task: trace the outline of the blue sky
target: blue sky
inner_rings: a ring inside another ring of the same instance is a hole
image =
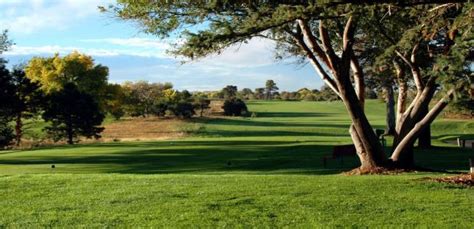
[[[281,90],[296,90],[304,87],[311,88],[320,88],[322,84],[310,65],[298,66],[289,61],[283,62],[276,62],[273,58],[273,42],[261,39],[255,39],[244,45],[230,48],[220,55],[213,56],[197,61],[181,65],[179,60],[167,54],[166,50],[170,48],[170,40],[162,40],[142,33],[133,23],[116,20],[109,15],[100,13],[97,8],[98,5],[106,5],[113,0],[0,0],[0,30],[9,29],[9,36],[16,44],[5,56],[11,65],[27,62],[32,56],[50,56],[57,52],[64,55],[74,50],[93,56],[96,62],[109,67],[110,71],[109,80],[118,83],[126,81],[146,80],[152,82],[172,82],[177,89],[198,90],[216,90],[228,85],[236,85],[240,88],[248,87],[253,89],[257,87],[263,87],[267,79],[274,79]]]

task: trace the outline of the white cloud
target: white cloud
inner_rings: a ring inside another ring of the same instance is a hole
[[[130,47],[153,48],[153,49],[166,50],[170,48],[171,48],[170,42],[167,42],[154,39],[142,38],[105,38],[103,39],[90,39],[80,40],[84,42],[95,43],[105,43],[113,45],[123,46]]]
[[[111,0],[35,0],[0,0],[0,24],[3,29],[8,29],[14,33],[30,34],[34,32],[46,29],[65,29],[73,22],[91,15],[94,14],[98,14],[97,5],[104,5],[111,2]]]
[[[178,62],[184,60],[180,58],[176,59],[165,52],[171,48],[170,42],[146,38],[107,38],[103,39],[94,39],[80,40],[86,45],[82,46],[59,46],[55,45],[41,46],[13,46],[5,55],[13,56],[18,55],[37,55],[52,54],[56,53],[65,54],[75,50],[94,56],[117,56],[121,55],[156,58],[165,58],[174,59]],[[272,51],[274,47],[274,43],[270,41],[262,39],[253,39],[246,44],[230,47],[219,55],[214,55],[198,60],[188,62],[186,65],[194,68],[197,70],[212,73],[219,72],[221,73],[226,72],[229,74],[240,68],[251,68],[264,66],[273,64],[274,62]],[[88,43],[99,44],[100,47],[108,47],[106,48],[92,48],[86,47]]]
[[[10,50],[4,53],[7,56],[18,56],[41,55],[51,55],[56,53],[63,54],[67,54],[73,51],[78,51],[93,56],[116,56],[121,55],[121,53],[113,50],[101,49],[92,49],[76,47],[69,47],[50,45],[52,46],[36,46],[38,47],[30,46],[20,46],[14,45]]]

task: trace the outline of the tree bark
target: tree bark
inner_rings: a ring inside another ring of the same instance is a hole
[[[351,67],[353,70],[358,92],[364,89],[363,73],[358,66],[357,58],[353,56],[352,48],[354,31],[351,17],[346,24],[343,40],[343,52],[341,57],[337,56],[332,47],[328,32],[321,21],[319,31],[323,49],[315,41],[314,36],[302,20],[299,21],[299,26],[297,32],[288,31],[306,54],[315,69],[323,80],[343,101],[350,116],[353,123],[350,132],[357,150],[361,163],[361,169],[370,170],[385,165],[386,159],[382,147],[369,122],[364,112],[364,94],[359,92],[361,100],[359,99],[350,78]],[[326,69],[330,71],[334,78],[332,78],[326,73]],[[305,43],[310,41],[311,48]],[[321,62],[327,66],[322,68]]]
[[[396,126],[395,119],[395,102],[393,88],[390,84],[384,87],[384,89],[386,98],[386,124],[385,135],[393,135],[395,132],[395,124]]]
[[[408,132],[400,142],[393,152],[391,158],[396,165],[400,167],[408,167],[414,164],[413,159],[406,156],[407,154],[413,146],[414,143],[424,129],[430,125],[432,121],[436,118],[447,105],[449,101],[453,96],[455,90],[450,90],[445,97],[440,100],[428,113],[425,117],[415,124],[413,128]]]
[[[358,133],[357,133],[355,128],[352,124],[349,131],[353,142],[356,149],[357,155],[358,156],[361,163],[360,170],[363,171],[369,171],[380,166],[382,166],[376,161],[374,161],[372,157],[365,151],[364,146],[360,138]]]
[[[424,129],[420,134],[419,138],[418,139],[418,147],[426,149],[431,147],[431,129],[429,124],[428,126],[424,128]],[[426,107],[422,112],[424,116],[428,113],[428,107]]]

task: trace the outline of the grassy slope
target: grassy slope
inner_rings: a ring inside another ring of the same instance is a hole
[[[346,159],[342,165],[339,161],[331,161],[327,169],[322,167],[321,158],[329,154],[332,145],[351,142],[346,130],[349,124],[341,103],[283,102],[251,102],[250,109],[257,113],[257,118],[235,118],[211,120],[197,120],[182,127],[186,131],[195,133],[196,137],[173,141],[113,143],[13,152],[0,153],[0,218],[0,225],[34,225],[53,226],[92,225],[96,226],[117,225],[208,226],[247,226],[251,225],[274,226],[334,226],[341,225],[370,226],[391,225],[453,227],[472,227],[474,189],[431,183],[418,178],[442,175],[426,173],[390,176],[345,177],[337,173],[357,165],[356,159]],[[417,159],[421,165],[465,171],[467,159],[472,151],[449,147],[438,140],[451,138],[459,133],[470,135],[474,134],[474,122],[442,120],[433,125],[434,143],[440,147],[434,150],[417,152]],[[384,107],[376,101],[369,101],[369,117],[375,126],[384,127]],[[50,164],[55,164],[57,168],[51,169]]]

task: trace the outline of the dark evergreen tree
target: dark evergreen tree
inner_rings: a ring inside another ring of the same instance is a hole
[[[48,100],[43,115],[45,121],[51,122],[51,126],[45,129],[52,135],[54,140],[58,141],[62,139],[66,139],[68,144],[73,144],[78,141],[78,136],[83,136],[89,138],[100,138],[100,134],[104,128],[100,127],[104,118],[104,115],[95,99],[90,95],[81,91],[73,84],[66,84],[62,90],[57,92],[52,93],[48,96]]]
[[[8,70],[5,65],[7,62],[0,58],[0,149],[10,144],[14,137],[13,130],[9,124],[13,120],[14,114],[13,109],[12,109],[15,103],[14,90],[14,86],[12,83],[10,72]]]
[[[229,116],[243,116],[247,114],[248,112],[247,106],[246,106],[245,102],[240,99],[232,98],[234,99],[229,99],[224,101],[224,106],[223,104],[224,115]]]
[[[224,99],[232,99],[236,97],[237,95],[237,90],[238,92],[237,86],[229,85],[227,86],[226,87],[222,89],[222,92]]]
[[[204,110],[209,109],[211,101],[208,99],[204,97],[199,97],[197,98],[196,98],[194,103],[195,107],[199,109],[200,111],[200,117],[203,117]]]
[[[42,102],[44,97],[42,92],[38,83],[33,83],[30,79],[26,77],[24,70],[20,67],[16,67],[11,73],[11,80],[14,87],[14,102],[12,108],[14,114],[15,128],[15,132],[16,146],[20,145],[23,133],[23,118],[33,118],[37,116],[39,111],[42,106]]]
[[[276,86],[276,83],[272,80],[267,80],[265,86],[265,96],[267,100],[269,100],[273,99],[273,93],[280,89]]]

